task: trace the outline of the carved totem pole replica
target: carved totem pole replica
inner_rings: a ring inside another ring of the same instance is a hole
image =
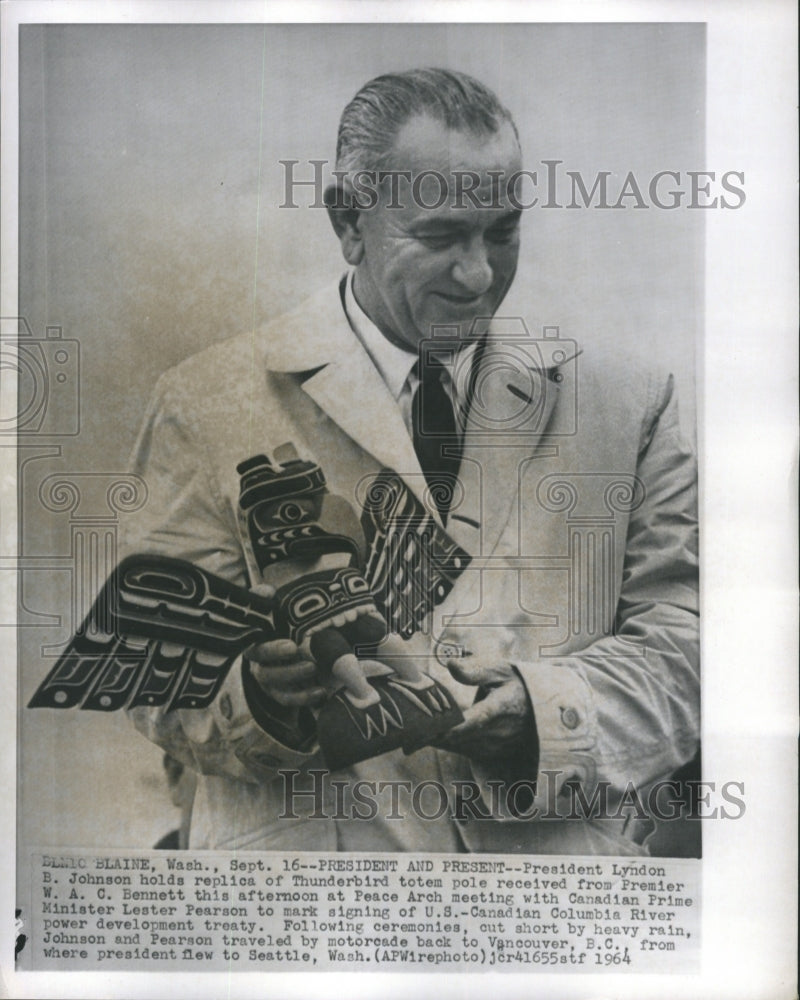
[[[422,671],[405,650],[403,640],[422,628],[428,613],[445,598],[470,558],[453,543],[394,472],[385,469],[369,486],[360,520],[346,499],[329,493],[320,465],[299,459],[291,445],[285,445],[270,459],[260,454],[240,464],[240,524],[262,578],[250,583],[270,582],[271,568],[280,565],[283,583],[268,597],[235,585],[182,559],[141,553],[124,559],[106,582],[87,617],[31,701],[29,707],[81,708],[108,711],[139,706],[166,706],[166,710],[201,708],[211,704],[234,661],[254,644],[288,637],[313,658],[333,689],[331,698],[320,708],[316,722],[320,751],[331,770],[401,747],[410,754],[460,722],[462,716],[449,691]]]

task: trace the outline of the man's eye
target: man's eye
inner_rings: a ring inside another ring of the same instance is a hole
[[[510,242],[517,237],[519,226],[515,224],[487,230],[486,233],[486,238],[492,242],[497,243],[503,243]]]
[[[429,235],[423,235],[417,238],[422,244],[431,249],[446,249],[451,246],[456,242],[456,237],[446,234],[433,234]]]

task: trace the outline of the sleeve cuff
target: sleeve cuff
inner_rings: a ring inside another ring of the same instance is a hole
[[[288,709],[269,696],[253,677],[249,660],[244,655],[241,659],[241,674],[242,688],[245,700],[254,720],[261,729],[281,746],[304,753],[310,752],[314,744],[316,733],[316,723],[310,709],[304,708],[297,710]]]
[[[578,780],[582,783],[593,783],[596,776],[595,750],[596,746],[595,726],[596,722],[592,692],[583,677],[568,665],[554,662],[532,662],[519,664],[517,668],[526,688],[535,712],[540,750],[536,802],[545,808],[553,795],[558,795],[565,782]]]
[[[472,765],[473,775],[479,786],[484,803],[497,803],[498,797],[492,795],[491,782],[503,781],[507,786],[520,782],[518,793],[514,796],[515,813],[495,815],[496,819],[507,820],[524,818],[523,814],[543,814],[555,808],[555,801],[567,781],[594,782],[597,771],[593,754],[595,747],[595,722],[591,691],[584,679],[566,665],[536,662],[514,664],[524,684],[533,712],[533,731],[527,745],[500,769],[474,761]]]
[[[266,727],[272,724],[272,716],[263,711],[260,700],[254,700],[252,708],[245,691],[245,671],[242,658],[234,663],[208,712],[185,710],[181,713],[182,726],[192,745],[192,752],[202,763],[201,769],[210,773],[227,773],[243,780],[262,782],[274,779],[280,769],[287,767],[303,768],[317,751],[315,739],[315,724],[310,712],[306,712],[302,723],[296,730],[289,727],[279,735]],[[256,683],[249,676],[249,683]]]

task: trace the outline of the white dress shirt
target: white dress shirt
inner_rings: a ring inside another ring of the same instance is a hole
[[[409,435],[413,438],[412,408],[414,396],[420,380],[417,374],[413,369],[419,358],[418,352],[401,348],[390,342],[367,315],[356,300],[353,288],[353,270],[347,273],[344,300],[346,313],[349,324],[369,355],[399,407]],[[459,356],[459,377],[453,378],[453,358],[442,358],[442,376],[444,387],[453,406],[458,434],[463,434],[465,415],[467,411],[467,387],[470,379],[463,376],[470,371],[473,355],[478,345],[472,342]]]

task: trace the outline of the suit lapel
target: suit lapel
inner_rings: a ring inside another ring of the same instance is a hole
[[[302,389],[351,440],[375,458],[381,466],[389,467],[402,476],[413,493],[422,502],[424,497],[425,483],[414,449],[397,404],[372,361],[347,322],[338,284],[321,291],[294,313],[267,328],[262,338],[264,361],[268,369],[287,372],[314,371],[302,384]],[[319,456],[324,468],[325,456]]]
[[[491,331],[475,384],[476,390],[468,413],[460,473],[462,494],[448,521],[447,534],[474,557],[492,555],[515,510],[523,465],[535,454],[552,416],[560,390],[551,370],[545,369],[534,341],[513,343],[493,337]],[[314,371],[301,388],[360,447],[400,475],[417,498],[424,503],[425,481],[400,411],[373,362],[348,324],[337,285],[321,292],[293,314],[266,329],[262,342],[266,367],[279,371]],[[574,365],[567,365],[563,377],[574,376]]]
[[[423,500],[424,480],[413,446],[398,406],[366,352],[352,333],[351,336],[355,348],[323,368],[304,383],[303,389],[352,440],[378,460],[381,465],[391,468],[402,477],[418,499]]]

